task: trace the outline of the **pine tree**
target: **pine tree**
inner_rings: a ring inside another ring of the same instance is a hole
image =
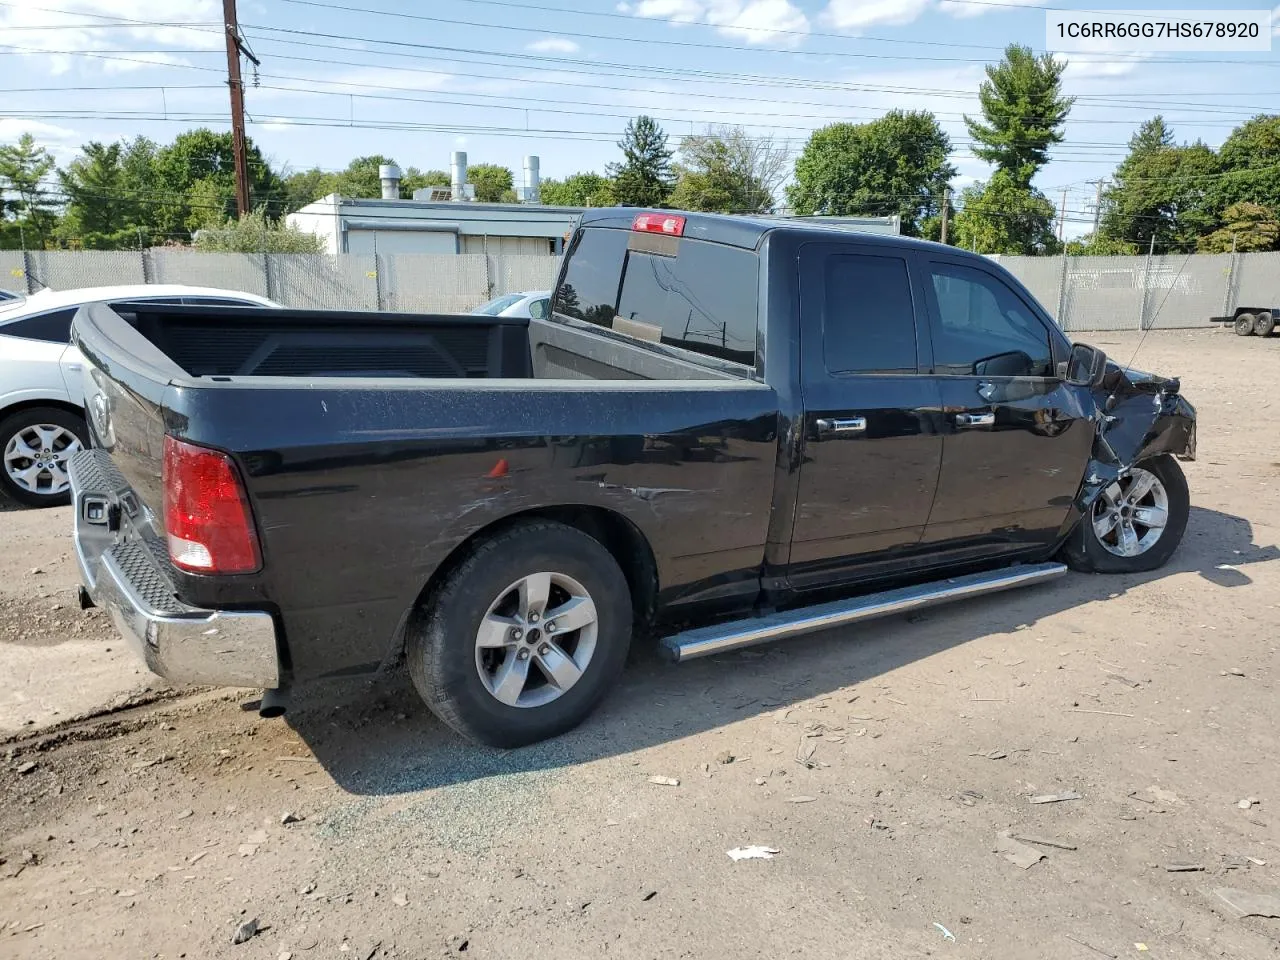
[[[614,195],[617,202],[624,205],[652,207],[662,205],[670,195],[673,185],[671,166],[672,151],[667,147],[667,136],[653,118],[643,115],[629,122],[623,138],[618,144],[624,155],[624,163],[610,165],[608,172],[614,179]]]
[[[965,115],[965,123],[975,143],[972,153],[1011,175],[1016,183],[1028,185],[1038,169],[1047,162],[1049,148],[1063,140],[1062,128],[1074,100],[1061,95],[1061,76],[1067,65],[1046,54],[1036,58],[1029,47],[1013,44],[1006,48],[1002,62],[986,67],[987,78],[980,87],[979,98],[985,124]]]

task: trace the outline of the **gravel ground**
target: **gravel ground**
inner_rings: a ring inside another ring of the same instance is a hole
[[[1178,374],[1200,412],[1199,461],[1187,465],[1194,507],[1184,544],[1164,571],[1133,577],[1086,576],[674,668],[641,651],[605,708],[573,735],[517,752],[465,746],[433,720],[403,680],[311,690],[283,721],[261,721],[236,692],[203,692],[12,737],[0,766],[0,956],[69,957],[709,957],[1207,958],[1277,956],[1280,919],[1238,916],[1214,891],[1227,887],[1280,898],[1280,779],[1275,661],[1280,604],[1280,448],[1270,403],[1280,343],[1202,331],[1150,335],[1136,365]],[[31,566],[61,572],[70,562],[66,537],[33,540],[29,513],[0,513],[0,651],[73,644],[119,695],[137,686],[131,661],[94,661],[87,650],[119,646],[100,620],[51,609],[37,632],[29,614],[57,601]],[[18,676],[10,700],[56,702],[69,679]],[[1108,333],[1092,340],[1126,361],[1138,338]],[[755,844],[779,851],[772,859],[730,860],[726,851]],[[232,937],[250,920],[259,931],[238,945]],[[13,566],[15,528],[28,555]]]

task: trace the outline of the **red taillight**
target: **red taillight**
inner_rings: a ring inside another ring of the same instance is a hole
[[[633,231],[658,233],[673,236],[682,236],[685,224],[685,217],[676,215],[652,214],[641,214],[634,218],[632,226]]]
[[[164,442],[163,483],[165,492],[164,519],[170,556],[176,567],[193,572],[211,574],[242,574],[257,570],[262,562],[249,506],[234,463],[226,454],[200,447],[166,436]]]

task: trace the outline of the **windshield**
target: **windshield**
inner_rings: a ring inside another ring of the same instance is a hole
[[[504,310],[522,300],[523,294],[511,294],[496,298],[480,306],[473,310],[473,314],[480,314],[492,316],[496,316]]]

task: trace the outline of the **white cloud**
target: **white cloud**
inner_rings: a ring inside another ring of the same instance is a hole
[[[23,134],[29,133],[39,141],[70,141],[79,137],[76,132],[67,128],[32,119],[7,117],[9,118],[0,118],[0,141],[6,142],[15,141]]]
[[[932,0],[831,0],[822,15],[822,20],[839,30],[855,31],[878,25],[905,25],[914,21],[932,6]]]
[[[567,38],[555,36],[550,36],[528,43],[526,49],[534,52],[557,53],[569,54],[578,52],[580,48],[579,44]]]
[[[754,44],[799,45],[810,28],[809,20],[803,11],[790,0],[636,0],[635,3],[620,3],[617,9],[641,18],[666,20],[676,23],[709,23],[721,33]]]
[[[960,18],[969,18],[981,16],[987,13],[1003,11],[1013,6],[1036,7],[1044,5],[1049,0],[998,0],[998,2],[986,3],[979,0],[940,0],[938,8],[947,13]]]
[[[117,0],[59,0],[56,13],[43,6],[43,0],[14,0],[0,9],[0,31],[9,43],[40,52],[51,73],[64,73],[76,62],[92,63],[119,72],[145,68],[149,63],[76,58],[60,55],[48,56],[47,51],[134,49],[140,46],[217,49],[223,45],[220,5],[214,0],[134,0],[122,6]],[[178,61],[172,57],[129,54],[129,61],[150,61],[157,66],[171,65]],[[122,17],[141,22],[122,24]]]

